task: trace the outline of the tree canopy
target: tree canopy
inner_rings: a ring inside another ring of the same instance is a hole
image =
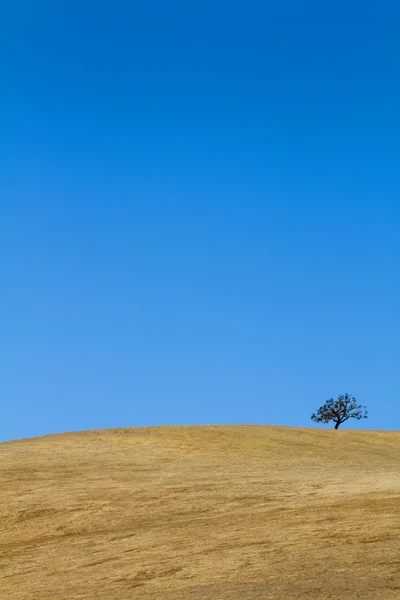
[[[328,399],[316,412],[311,415],[312,420],[318,423],[320,422],[325,423],[334,422],[335,424],[334,429],[338,429],[340,425],[349,419],[352,418],[359,420],[367,417],[368,415],[366,407],[358,404],[356,398],[347,393],[340,395],[336,400],[332,398]]]

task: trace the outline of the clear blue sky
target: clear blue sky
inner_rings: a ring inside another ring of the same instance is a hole
[[[1,6],[1,138],[0,142],[1,262],[1,440],[78,429],[165,424],[250,423],[311,426],[309,415],[327,398],[348,391],[369,407],[370,419],[349,426],[383,429],[400,427],[400,235],[400,52],[398,3],[372,2],[211,2],[33,2],[13,0]]]

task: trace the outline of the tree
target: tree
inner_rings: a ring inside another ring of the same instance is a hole
[[[347,393],[340,396],[335,400],[331,398],[326,401],[324,405],[319,408],[317,412],[311,415],[312,420],[318,423],[320,422],[327,423],[331,421],[335,423],[334,429],[338,429],[340,425],[349,419],[352,418],[359,420],[368,417],[366,407],[358,404],[356,398]]]

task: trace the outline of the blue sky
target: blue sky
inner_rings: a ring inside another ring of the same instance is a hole
[[[312,426],[308,416],[327,398],[348,391],[369,407],[370,419],[345,426],[399,429],[400,271],[399,225],[400,221],[400,112],[398,9],[394,3],[248,2],[68,2],[15,1],[3,3],[0,34],[2,75],[0,160],[1,250],[1,440],[79,429],[169,424],[246,423]]]

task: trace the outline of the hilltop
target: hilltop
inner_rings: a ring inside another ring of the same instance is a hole
[[[394,600],[400,597],[400,432],[384,431],[324,430],[253,426],[208,426],[200,427],[159,427],[77,432],[9,442],[0,445],[0,519],[0,586],[3,600],[192,600],[376,599]]]

